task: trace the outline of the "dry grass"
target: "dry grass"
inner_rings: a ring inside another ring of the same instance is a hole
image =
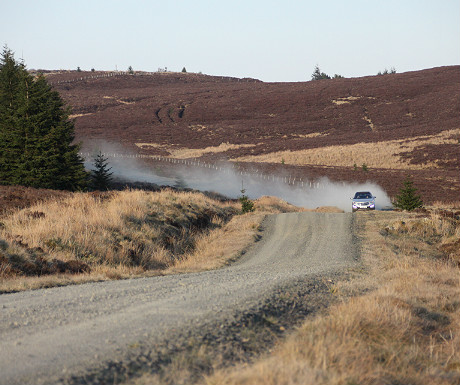
[[[73,114],[69,115],[69,119],[72,119],[85,116],[93,115],[95,113],[85,113],[81,114]]]
[[[36,276],[47,275],[45,287],[50,285],[49,275],[54,275],[58,285],[62,280],[58,277],[63,273],[85,273],[86,277],[78,277],[78,281],[120,278],[150,271],[162,271],[172,266],[194,249],[196,240],[202,233],[225,224],[237,211],[235,204],[223,204],[196,193],[179,193],[167,190],[155,193],[129,190],[121,192],[97,195],[77,193],[67,199],[42,203],[15,213],[1,220],[3,225],[0,231],[0,264],[1,290],[6,290],[4,284],[11,284],[11,278],[25,279],[24,276],[34,276],[32,286],[38,285]]]
[[[335,104],[337,105],[350,104],[354,101],[357,100],[364,98],[369,99],[376,99],[375,97],[371,97],[355,96],[350,96],[348,97],[339,98],[331,101]]]
[[[277,197],[269,196],[263,196],[255,201],[255,208],[257,212],[272,213],[279,213],[294,212],[305,211],[305,209],[300,207],[294,206],[283,200]]]
[[[294,133],[289,136],[295,137],[302,138],[314,138],[323,136],[327,136],[331,133],[324,131],[326,132],[316,132],[308,134],[298,134]],[[287,137],[287,135],[286,135],[282,137]]]
[[[457,144],[459,140],[453,137],[460,135],[460,129],[454,130],[447,130],[437,135],[415,137],[411,140],[395,140],[370,143],[359,143],[351,145],[337,145],[311,149],[295,151],[283,151],[259,155],[244,156],[231,160],[241,162],[258,162],[281,163],[283,159],[285,164],[298,165],[315,165],[338,166],[350,167],[354,164],[361,164],[364,162],[368,167],[375,168],[402,169],[420,169],[435,168],[439,166],[435,163],[415,164],[410,164],[409,161],[400,157],[401,153],[413,151],[417,146],[437,144]],[[376,127],[370,126],[371,130]]]
[[[171,273],[188,272],[209,270],[218,268],[233,261],[243,250],[253,243],[260,230],[260,224],[265,215],[261,212],[256,214],[247,214],[233,217],[231,221],[224,226],[203,234],[197,238],[194,250],[182,259],[176,262],[174,266],[167,270],[166,273]]]
[[[111,96],[103,96],[104,99],[113,99],[117,101],[119,103],[127,105],[135,104],[135,102],[128,102],[118,98]]]
[[[368,277],[359,275],[355,280],[333,288],[339,297],[343,294],[343,302],[332,307],[327,315],[308,320],[284,342],[279,344],[273,354],[251,365],[218,371],[204,380],[206,384],[228,385],[233,384],[278,384],[456,384],[460,383],[460,279],[458,265],[447,258],[440,259],[438,253],[440,245],[454,234],[458,237],[459,225],[457,220],[456,229],[445,223],[446,217],[428,216],[425,222],[422,217],[400,213],[378,213],[378,220],[373,220],[374,214],[360,213],[358,217],[362,221],[363,257],[368,269]],[[426,234],[442,234],[436,247],[427,243]],[[351,294],[373,289],[369,294],[347,298]],[[400,222],[411,223],[401,232],[397,226]],[[417,224],[421,219],[424,224],[423,228]]]
[[[228,143],[222,143],[218,146],[211,147],[207,147],[203,149],[194,149],[182,148],[178,149],[170,148],[168,150],[173,158],[182,159],[197,158],[207,154],[214,153],[219,153],[242,148],[247,148],[257,146],[254,144],[233,144],[226,142]]]
[[[432,207],[434,209],[442,209],[442,210],[446,209],[454,211],[455,210],[460,210],[460,200],[456,201],[450,202],[445,202],[437,201],[433,202]]]
[[[218,146],[213,146],[200,149],[178,148],[173,147],[154,143],[135,143],[138,147],[146,149],[150,147],[155,148],[159,148],[164,149],[170,153],[170,157],[177,159],[185,159],[198,158],[204,155],[209,154],[219,153],[242,148],[247,148],[257,146],[254,144],[233,144],[226,142],[228,143],[222,143]]]
[[[256,203],[257,212],[249,215],[237,215],[241,207],[235,202],[221,203],[198,193],[181,193],[165,190],[160,192],[128,191],[99,194],[77,193],[68,198],[38,204],[10,215],[2,219],[0,230],[0,292],[7,292],[93,281],[183,272],[207,270],[220,267],[239,256],[242,251],[253,242],[264,215],[270,212],[294,211],[299,209],[276,198],[265,198],[265,204]]]

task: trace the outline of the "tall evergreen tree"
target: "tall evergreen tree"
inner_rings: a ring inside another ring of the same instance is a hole
[[[21,158],[22,154],[24,136],[21,129],[20,118],[20,111],[23,106],[23,100],[21,100],[21,77],[23,77],[23,70],[20,64],[15,62],[13,52],[5,46],[4,48],[0,62],[0,181],[13,181],[17,176],[17,168]]]
[[[17,184],[35,187],[72,190],[84,189],[87,184],[87,174],[84,169],[83,160],[78,154],[79,146],[74,144],[74,124],[69,118],[70,112],[57,92],[52,89],[43,76],[34,79],[26,70],[24,64],[16,62],[11,51],[5,47],[0,62],[0,183]]]

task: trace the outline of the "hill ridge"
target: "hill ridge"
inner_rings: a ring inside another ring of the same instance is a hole
[[[190,154],[211,161],[234,160],[245,161],[248,165],[268,157],[266,168],[276,170],[280,163],[290,163],[306,172],[319,174],[321,166],[339,167],[344,180],[356,179],[352,172],[356,167],[366,163],[366,152],[359,151],[352,155],[347,163],[338,164],[326,159],[311,163],[288,161],[286,153],[318,152],[326,154],[323,149],[333,147],[353,154],[356,147],[364,146],[367,152],[391,144],[396,146],[393,153],[383,152],[372,167],[376,170],[392,168],[399,181],[408,170],[412,173],[423,172],[424,185],[437,178],[445,182],[444,192],[453,196],[460,191],[458,176],[460,157],[458,142],[460,131],[460,66],[444,66],[424,70],[384,75],[302,82],[270,83],[252,80],[231,80],[202,74],[160,73],[149,75],[125,75],[88,79],[71,83],[57,83],[74,74],[49,74],[48,79],[72,107],[76,125],[77,140],[83,141],[86,148],[94,143],[107,141],[117,143],[130,151],[141,154],[182,157],[190,150]],[[382,181],[390,191],[395,191],[389,182]],[[426,135],[427,140],[419,140]]]

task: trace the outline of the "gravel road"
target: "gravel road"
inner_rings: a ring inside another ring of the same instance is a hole
[[[220,270],[188,274],[96,283],[0,295],[0,384],[44,384],[67,383],[69,378],[103,366],[108,361],[120,362],[140,343],[154,347],[179,330],[198,328],[204,324],[234,317],[235,312],[242,312],[255,306],[272,292],[299,279],[342,271],[355,264],[356,250],[353,240],[351,214],[320,213],[289,213],[269,216],[265,219],[263,237],[237,262]]]

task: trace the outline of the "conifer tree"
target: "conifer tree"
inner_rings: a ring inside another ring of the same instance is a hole
[[[21,84],[22,67],[14,60],[13,52],[5,46],[3,50],[0,62],[0,181],[13,181],[17,176],[17,168],[22,155],[23,142],[24,136],[20,126],[20,111],[22,104],[19,91]]]
[[[240,211],[244,214],[246,213],[255,211],[254,202],[250,200],[248,196],[246,195],[245,194],[246,191],[243,186],[243,180],[242,182],[242,189],[240,190],[242,195],[239,198],[239,200],[241,204],[242,210]]]
[[[400,194],[396,198],[395,202],[392,204],[399,209],[411,211],[415,209],[424,206],[420,196],[416,193],[417,189],[413,186],[413,182],[411,178],[407,177],[405,181],[403,182],[403,186],[400,190]]]
[[[108,159],[100,152],[95,156],[93,166],[94,168],[91,173],[91,187],[92,189],[101,191],[108,190],[110,183],[112,179],[112,172],[110,172],[111,168],[108,167]]]
[[[317,65],[311,77],[313,79],[311,80],[316,80],[331,79],[331,77],[325,73],[321,71],[318,65]]]
[[[17,63],[11,51],[5,46],[0,62],[0,183],[9,184],[19,184],[27,186],[56,189],[77,190],[86,188],[88,175],[84,169],[83,161],[78,154],[79,146],[74,144],[74,124],[69,118],[70,112],[57,92],[52,89],[43,76],[34,79],[27,71],[23,63]]]

